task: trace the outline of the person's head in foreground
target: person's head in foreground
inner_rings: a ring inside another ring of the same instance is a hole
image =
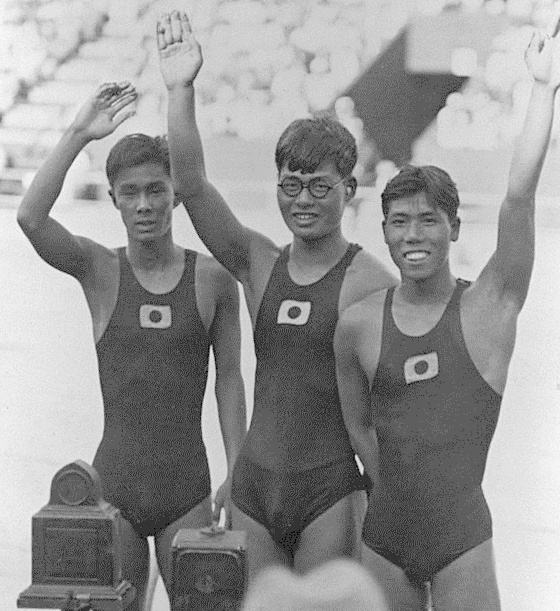
[[[419,166],[407,165],[394,177],[388,182],[381,196],[384,219],[383,224],[384,237],[392,258],[404,276],[416,279],[424,279],[432,276],[438,272],[448,270],[450,244],[458,239],[460,223],[457,213],[459,202],[457,187],[447,172],[435,166]]]
[[[243,611],[389,611],[384,597],[363,567],[357,563],[346,559],[332,560],[301,577],[283,567],[271,567],[258,574],[250,586],[244,601]]]
[[[317,238],[340,231],[340,225],[345,206],[355,196],[357,181],[352,175],[357,159],[357,148],[355,138],[339,121],[327,114],[295,120],[284,130],[276,145],[275,159],[278,172],[278,201],[282,215],[288,227],[296,236],[309,239]]]

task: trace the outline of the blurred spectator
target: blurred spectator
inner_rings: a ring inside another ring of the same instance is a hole
[[[282,567],[267,568],[257,576],[250,586],[243,605],[243,611],[388,611],[389,608],[383,596],[364,569],[358,564],[349,560],[335,560],[327,563],[304,576],[299,576]]]

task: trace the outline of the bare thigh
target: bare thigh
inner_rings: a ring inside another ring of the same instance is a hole
[[[384,595],[391,611],[424,611],[427,605],[428,597],[427,588],[423,586],[417,586],[410,581],[401,568],[376,553],[363,543],[362,550],[362,563]]]
[[[180,529],[187,528],[193,529],[206,527],[211,524],[212,514],[211,498],[210,495],[186,514],[155,535],[155,549],[160,573],[162,577],[168,596],[170,596],[170,592],[172,568],[172,545],[174,537]]]
[[[357,526],[360,519],[360,510],[363,493],[359,492],[354,492],[341,499],[319,516],[303,530],[294,559],[294,569],[300,573],[305,573],[331,559],[341,557],[349,557],[355,559],[359,557],[357,546]]]
[[[245,531],[247,536],[247,549],[249,576],[250,581],[264,568],[273,565],[291,566],[291,560],[286,552],[272,538],[269,532],[265,527],[242,511],[232,501],[231,505],[232,515],[232,525],[234,530]]]
[[[122,560],[123,578],[131,583],[136,588],[136,595],[131,604],[127,607],[127,611],[143,611],[149,572],[150,556],[149,548],[147,539],[140,536],[126,519],[122,520],[121,540]]]
[[[473,609],[484,609],[484,611],[500,611],[501,608],[497,583],[493,550],[492,540],[490,539],[463,554],[439,572],[432,580],[432,599],[434,611],[465,611]]]

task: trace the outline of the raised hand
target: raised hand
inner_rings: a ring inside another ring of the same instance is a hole
[[[525,53],[525,60],[528,68],[535,81],[546,85],[555,91],[560,85],[560,39],[559,35],[560,25],[560,18],[554,21],[554,28],[551,34],[546,34],[540,31],[535,32]]]
[[[171,89],[177,86],[187,86],[192,85],[202,65],[202,55],[200,47],[194,36],[186,13],[182,11],[174,11],[170,14],[165,14],[158,20],[157,29],[157,39],[160,61],[160,68],[166,87]]]
[[[87,100],[72,123],[72,128],[90,140],[102,138],[112,133],[118,126],[135,113],[134,103],[138,97],[135,89],[128,81],[119,83],[106,83],[101,86],[96,93]]]

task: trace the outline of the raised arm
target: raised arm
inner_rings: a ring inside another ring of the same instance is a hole
[[[39,255],[52,266],[79,279],[87,272],[92,241],[72,234],[50,216],[51,210],[61,191],[66,174],[78,154],[92,140],[102,138],[112,133],[120,124],[134,113],[132,106],[137,96],[133,87],[128,83],[106,83],[86,102],[71,125],[64,134],[35,176],[21,203],[17,213],[17,221]]]
[[[232,212],[219,192],[206,178],[203,149],[196,121],[195,108],[194,80],[202,65],[202,56],[200,47],[193,34],[187,16],[184,12],[175,11],[170,14],[166,14],[158,21],[157,34],[161,72],[168,91],[168,135],[170,147],[172,173],[176,189],[186,208],[197,232],[210,251],[236,278],[243,280],[250,267],[251,251],[255,241],[268,242],[264,237],[242,225]]]
[[[358,345],[361,335],[360,326],[359,303],[347,309],[340,317],[335,334],[334,344],[337,381],[343,417],[348,432],[352,447],[362,463],[367,474],[374,485],[377,478],[377,470],[378,466],[377,453],[378,446],[374,419],[372,413],[368,378],[360,361]]]
[[[521,308],[527,296],[534,258],[535,227],[534,223],[536,190],[549,143],[553,119],[556,93],[560,83],[560,41],[557,34],[546,36],[539,32],[534,35],[525,55],[527,66],[534,80],[524,126],[515,148],[511,164],[507,193],[500,210],[498,225],[498,239],[496,251],[485,272],[492,280],[501,295],[505,296]]]
[[[231,523],[230,492],[233,469],[247,429],[247,421],[244,384],[240,365],[241,337],[239,311],[239,296],[237,282],[221,267],[216,275],[219,291],[215,314],[211,329],[211,336],[216,369],[216,380],[215,389],[220,425],[225,448],[227,463],[227,479],[218,490],[215,499],[213,519],[218,523],[221,510],[225,511],[226,526],[230,527]]]

